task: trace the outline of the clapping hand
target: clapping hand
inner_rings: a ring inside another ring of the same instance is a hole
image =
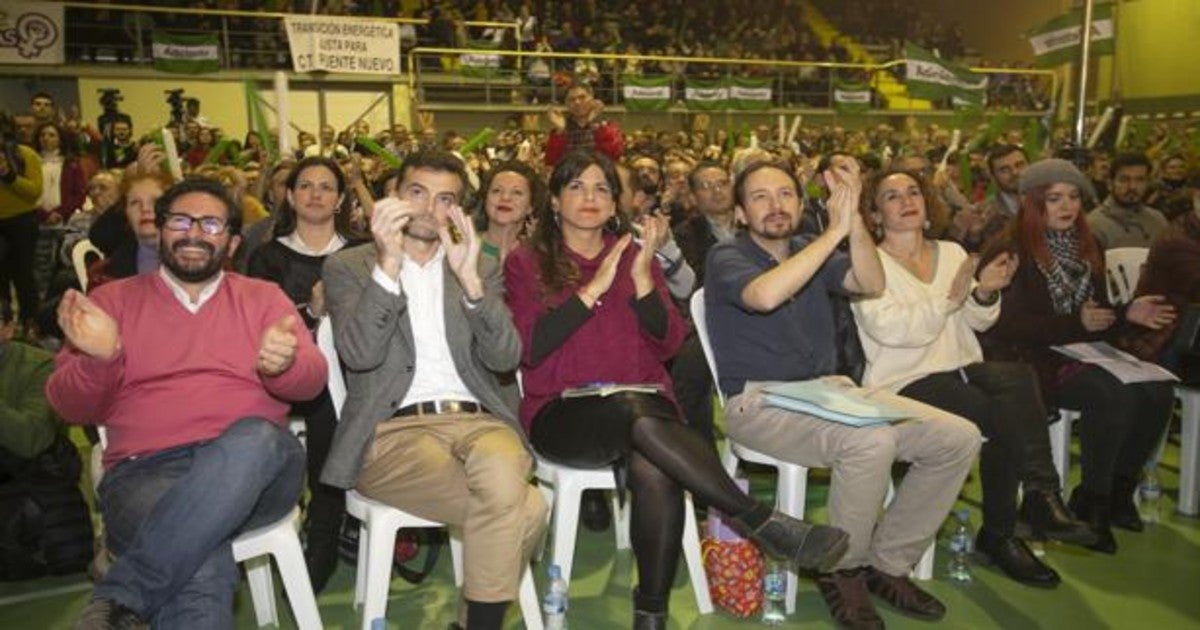
[[[827,230],[841,238],[847,236],[855,222],[861,224],[861,217],[857,215],[862,186],[860,170],[857,160],[846,160],[828,169],[826,180],[831,192],[827,207],[830,219]]]
[[[601,263],[596,273],[588,284],[581,288],[579,292],[589,306],[598,302],[603,295],[610,289],[614,280],[621,256],[632,241],[632,234],[626,234],[617,241]]]
[[[415,210],[410,202],[393,197],[387,197],[376,202],[370,220],[371,232],[377,248],[379,264],[390,277],[397,278],[403,257],[403,241],[404,229],[410,221]]]
[[[1126,318],[1130,321],[1154,330],[1158,330],[1172,323],[1176,318],[1176,308],[1166,301],[1163,295],[1144,295],[1132,300],[1126,311]]]
[[[438,234],[446,254],[447,262],[458,279],[469,299],[476,300],[483,298],[483,287],[478,275],[478,263],[481,247],[481,242],[474,228],[473,223],[460,206],[453,205],[446,212],[447,223],[439,222]]]
[[[57,310],[58,322],[67,340],[76,348],[85,354],[101,360],[110,360],[119,352],[121,345],[117,323],[109,314],[81,293],[69,288],[63,296]]]
[[[998,255],[985,265],[979,273],[979,282],[977,287],[979,291],[990,293],[1004,289],[1010,284],[1019,264],[1019,258],[1016,253],[1005,252]]]
[[[1097,332],[1105,330],[1111,326],[1116,320],[1116,315],[1112,309],[1100,306],[1092,300],[1089,300],[1082,305],[1080,313],[1080,317],[1082,325],[1087,332]]]
[[[298,345],[298,339],[294,330],[298,320],[295,315],[287,315],[269,327],[263,334],[257,360],[257,370],[265,376],[272,377],[280,375],[288,369],[294,362]]]
[[[947,300],[957,306],[962,304],[970,292],[973,279],[978,262],[978,257],[974,256],[970,256],[963,260],[954,277],[947,295]]]

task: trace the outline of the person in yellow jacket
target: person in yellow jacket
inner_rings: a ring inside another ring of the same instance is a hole
[[[38,233],[38,225],[35,211],[42,194],[43,184],[42,165],[37,153],[29,147],[6,141],[0,148],[0,302],[8,302],[10,294],[10,282],[15,290],[20,320],[28,331],[38,311],[39,297],[33,274],[34,258]]]

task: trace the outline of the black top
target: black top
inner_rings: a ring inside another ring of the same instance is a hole
[[[303,317],[307,326],[311,330],[316,328],[318,321],[309,314],[306,308],[311,298],[313,285],[321,279],[322,268],[326,257],[306,255],[295,251],[277,240],[272,240],[255,249],[248,260],[246,275],[263,279],[276,283],[295,304]],[[345,247],[349,248],[359,243],[348,240]]]

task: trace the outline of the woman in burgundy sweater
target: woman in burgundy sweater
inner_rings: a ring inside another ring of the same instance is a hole
[[[1082,196],[1094,195],[1090,181],[1068,161],[1050,158],[1029,166],[1020,176],[1021,206],[1013,226],[985,249],[984,262],[1003,251],[1018,254],[1021,264],[1002,298],[1004,305],[996,324],[981,337],[988,360],[1029,361],[1037,370],[1048,409],[1059,406],[1081,412],[1080,432],[1082,481],[1072,494],[1068,507],[1081,519],[1089,522],[1101,537],[1092,549],[1115,554],[1117,547],[1110,526],[1141,532],[1143,525],[1132,497],[1144,465],[1163,436],[1174,398],[1170,382],[1123,383],[1101,367],[1076,362],[1053,350],[1051,346],[1086,341],[1114,341],[1119,330],[1130,324],[1158,329],[1174,320],[1174,308],[1157,295],[1140,296],[1122,312],[1106,304],[1104,257],[1089,229],[1082,210]]]
[[[573,467],[596,468],[612,465],[635,497],[631,517],[631,535],[640,581],[634,593],[634,628],[665,628],[667,602],[679,554],[684,515],[683,490],[690,492],[733,518],[769,552],[794,560],[804,567],[829,567],[845,552],[846,534],[835,528],[810,525],[779,513],[742,493],[725,473],[710,445],[682,423],[664,363],[678,350],[688,330],[672,303],[661,271],[652,254],[664,235],[654,226],[644,227],[645,248],[634,242],[631,234],[618,235],[616,203],[621,187],[613,163],[602,155],[591,151],[568,154],[550,178],[551,204],[535,210],[539,216],[533,237],[505,260],[507,299],[524,346],[522,365],[524,396],[519,415],[535,449],[546,459]],[[564,392],[598,383],[651,385],[657,392],[626,392],[565,398]]]

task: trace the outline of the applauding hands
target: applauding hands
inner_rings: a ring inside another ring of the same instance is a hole
[[[64,294],[57,310],[58,322],[68,342],[85,354],[101,360],[110,360],[121,350],[121,343],[117,323],[111,316],[88,298],[78,291],[71,289]]]

